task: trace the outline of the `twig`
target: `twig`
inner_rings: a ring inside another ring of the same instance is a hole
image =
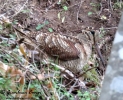
[[[111,0],[109,0],[109,5],[112,11],[113,11],[113,6],[112,8]]]
[[[101,9],[100,7],[99,16],[101,14],[103,9],[102,4],[103,3],[100,3]]]
[[[88,69],[78,76],[77,77],[77,78],[81,77],[89,71],[95,68],[98,68],[96,67],[92,67]]]
[[[53,65],[54,66],[55,66],[61,70],[65,72],[69,75],[74,78],[75,76],[73,73],[63,67],[58,65],[54,63],[49,62],[45,60],[44,59],[44,63]]]
[[[77,24],[79,22],[78,19],[80,9],[82,4],[85,0],[81,0],[80,5],[79,3],[79,8],[77,12]]]
[[[71,93],[75,86],[78,82],[78,78],[73,85],[73,87],[72,85],[68,92]]]
[[[23,10],[25,6],[28,2],[28,0],[26,0],[26,1],[20,9],[13,15],[11,16],[13,17],[17,15],[17,14],[21,12],[22,8]]]
[[[95,35],[94,31],[93,33],[93,39],[96,51],[98,55],[101,60],[103,67],[105,68],[106,63],[105,62],[103,58],[99,48],[96,42]]]
[[[110,27],[106,28],[102,28],[108,30],[113,29],[117,29],[119,27]],[[100,29],[101,29],[101,28],[100,27]]]
[[[47,11],[51,8],[55,6],[55,4],[59,1],[57,1],[52,4],[47,8],[46,7],[46,11]]]
[[[68,92],[71,93],[76,84],[77,84],[78,80],[76,80],[74,84],[73,83],[73,87],[72,85]],[[62,98],[66,96],[64,95],[63,94],[61,98],[60,96],[60,100],[64,99]]]
[[[65,85],[66,86],[70,85],[73,81],[74,82],[75,79],[72,79],[70,82]]]

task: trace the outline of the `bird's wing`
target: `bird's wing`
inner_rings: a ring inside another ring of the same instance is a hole
[[[61,60],[70,60],[79,58],[80,51],[77,51],[79,50],[75,47],[75,43],[76,39],[72,38],[69,38],[65,36],[59,34],[55,34],[51,33],[51,34],[46,33],[42,33],[36,36],[36,38],[37,42],[39,43],[41,47],[44,51],[45,52],[51,56],[56,57],[57,57]]]

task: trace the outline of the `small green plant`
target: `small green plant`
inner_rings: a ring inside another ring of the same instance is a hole
[[[36,30],[39,30],[44,27],[44,24],[38,24],[36,28]]]
[[[31,11],[28,9],[26,10],[22,10],[21,12],[25,13],[29,13]]]
[[[88,16],[92,15],[94,13],[92,12],[88,12]]]
[[[77,94],[79,98],[79,99],[84,100],[91,100],[90,93],[86,91],[83,93],[80,91],[78,91],[78,94]]]
[[[8,78],[0,78],[0,94],[1,100],[6,100],[6,97],[10,97],[9,93],[11,93],[8,91],[11,91],[11,87],[10,89],[11,85],[11,80]]]
[[[96,14],[98,7],[99,9],[100,5],[99,3],[90,3],[90,6],[92,6],[92,11],[90,11],[88,12],[88,16],[92,15],[95,11]]]
[[[63,8],[66,12],[68,9],[68,7],[67,6],[63,6]]]
[[[100,4],[98,3],[90,3],[91,6],[96,8],[100,7]]]
[[[42,24],[38,24],[36,28],[36,30],[40,30],[40,29],[49,24],[49,23],[50,22],[46,21]]]
[[[15,20],[11,23],[15,25],[18,24],[18,20]]]
[[[48,28],[49,32],[53,32],[53,29],[52,28]]]
[[[96,95],[95,94],[90,92],[91,91],[86,91],[84,92],[78,91],[77,96],[78,94],[79,100],[98,100]]]
[[[0,24],[0,30],[4,29],[3,28],[2,24],[1,26]]]
[[[118,0],[115,4],[114,2],[113,8],[116,9],[123,9],[123,2],[118,2]]]

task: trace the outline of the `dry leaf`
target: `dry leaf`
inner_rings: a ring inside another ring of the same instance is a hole
[[[11,67],[7,69],[6,72],[6,76],[9,76],[7,75],[14,77],[16,77],[18,75],[22,76],[23,75],[21,70],[17,69],[13,67]]]
[[[23,76],[21,76],[20,83],[22,85],[24,85],[25,81],[25,77]]]
[[[31,99],[33,95],[33,91],[36,89],[33,88],[28,89],[30,90],[26,90],[26,93],[28,93],[21,96],[22,98]]]
[[[19,48],[20,52],[24,55],[25,58],[27,58],[27,56],[25,52],[25,49],[24,44],[20,44]]]
[[[11,87],[13,91],[16,91],[17,90],[16,85],[17,87],[16,83],[17,81],[20,85],[21,86],[17,88],[21,88],[19,89],[22,90],[23,86],[25,83],[25,78],[21,70],[14,67],[11,67],[7,65],[0,61],[0,72],[3,77],[10,77],[11,81]]]
[[[44,74],[37,74],[38,79],[40,80],[44,80],[45,79]],[[33,80],[37,78],[33,75],[32,75],[29,77]]]
[[[52,82],[49,82],[47,85],[48,88],[52,88],[53,87]]]
[[[27,55],[25,51],[26,51],[25,46],[24,44],[20,44],[19,49],[22,55],[24,55],[25,59],[28,61],[28,59]],[[28,62],[27,63],[26,61],[25,65],[28,65]]]
[[[0,73],[4,76],[5,76],[7,69],[10,68],[9,66],[0,61]]]

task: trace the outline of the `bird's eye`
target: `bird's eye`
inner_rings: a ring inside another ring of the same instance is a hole
[[[90,31],[93,36],[95,33],[95,31]]]

